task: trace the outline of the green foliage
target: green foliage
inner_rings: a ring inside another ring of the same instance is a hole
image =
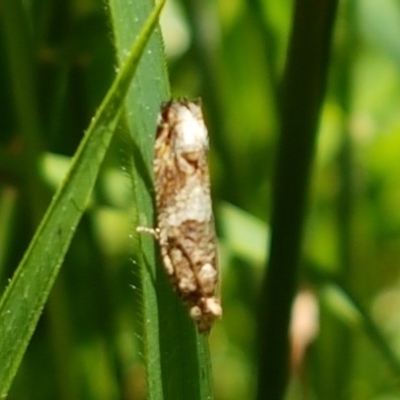
[[[400,154],[399,5],[393,0],[343,0],[334,12],[335,1],[168,0],[162,18],[163,45],[159,28],[150,38],[132,83],[121,85],[128,91],[123,105],[99,106],[107,92],[122,100],[123,93],[115,89],[115,80],[135,65],[126,59],[154,5],[151,0],[72,0],[66,1],[6,0],[1,3],[0,70],[0,284],[0,393],[7,392],[16,372],[9,396],[14,399],[201,399],[234,400],[281,397],[284,390],[286,399],[330,399],[399,398],[400,216],[399,208]],[[186,311],[164,276],[153,237],[136,234],[135,226],[154,226],[151,160],[156,116],[161,102],[169,98],[173,96],[201,97],[210,133],[210,166],[220,249],[224,314],[207,339],[198,335]],[[309,344],[298,326],[293,329],[291,347],[286,338],[293,298],[295,314],[310,322]],[[332,43],[329,39],[329,18],[333,21]]]
[[[75,230],[87,205],[101,165],[119,120],[124,99],[144,48],[155,26],[161,7],[158,6],[139,37],[136,44],[126,59],[126,63],[117,77],[95,115],[72,161],[68,172],[62,184],[57,191],[21,262],[3,295],[0,304],[0,357],[2,361],[0,369],[0,377],[1,397],[5,397],[33,332],[71,241]]]

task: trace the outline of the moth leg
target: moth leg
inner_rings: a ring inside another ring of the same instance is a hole
[[[160,230],[157,226],[157,228],[150,228],[141,226],[137,226],[139,227],[136,227],[136,232],[141,233],[145,233],[150,234],[157,240],[159,240]]]
[[[169,276],[173,276],[174,274],[174,269],[173,264],[167,252],[162,251],[162,254],[163,264],[166,271]]]

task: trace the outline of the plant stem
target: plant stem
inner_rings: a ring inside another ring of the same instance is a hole
[[[297,275],[309,182],[320,111],[325,92],[328,71],[330,47],[338,0],[297,0],[295,3],[294,18],[283,80],[280,107],[280,135],[278,145],[273,197],[272,230],[269,266],[262,287],[259,321],[259,336],[260,346],[258,388],[257,399],[283,399],[288,378],[289,341],[288,334],[291,306],[297,287]]]

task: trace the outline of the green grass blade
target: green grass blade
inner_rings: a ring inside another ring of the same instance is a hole
[[[127,130],[128,144],[132,144],[132,149],[128,149],[127,158],[129,162],[127,166],[132,180],[132,189],[133,202],[140,211],[139,215],[133,217],[134,226],[153,226],[153,210],[151,181],[149,168],[152,159],[156,118],[161,102],[169,98],[169,86],[160,32],[155,33],[150,40],[146,52],[142,58],[132,85],[125,102],[126,111],[124,125]],[[144,235],[136,235],[137,242],[134,251],[137,264],[135,272],[139,274],[140,286],[140,309],[139,313],[143,322],[142,338],[146,377],[147,395],[149,399],[163,400],[163,393],[160,354],[160,340],[157,298],[155,287],[156,275],[154,238]],[[109,0],[110,15],[118,64],[124,63],[126,49],[138,33],[141,24],[151,6],[151,2],[147,0],[137,1],[115,0]]]
[[[326,304],[331,313],[335,315],[342,323],[350,327],[361,329],[375,347],[381,354],[383,358],[396,376],[400,376],[400,360],[393,347],[382,332],[382,328],[375,322],[371,314],[360,302],[353,293],[334,276],[328,273],[324,272],[323,268],[310,265],[306,271],[308,278],[314,283],[318,285],[320,294],[322,298],[322,302]]]
[[[154,238],[144,235],[138,235],[136,249],[141,287],[142,302],[141,313],[144,322],[142,334],[146,367],[147,393],[148,399],[213,399],[211,371],[207,339],[198,335],[193,323],[188,316],[188,312],[172,289],[159,262],[155,257]],[[135,79],[125,103],[127,110],[125,121],[128,133],[132,138],[133,148],[128,156],[133,158],[132,176],[134,201],[140,211],[135,225],[151,227],[154,225],[153,210],[153,192],[150,175],[150,167],[152,160],[157,115],[161,102],[170,98],[169,87],[161,36],[154,35],[151,39],[146,53],[142,59]],[[123,60],[127,44],[134,38],[141,20],[148,12],[151,2],[147,0],[136,1],[118,0],[109,0],[109,5],[118,59]]]
[[[289,361],[289,344],[288,335],[292,303],[297,289],[298,267],[300,259],[307,200],[317,129],[326,88],[329,65],[329,57],[338,0],[329,0],[314,2],[311,7],[308,1],[299,0],[294,3],[294,19],[283,78],[280,111],[280,129],[275,170],[271,227],[270,253],[260,297],[261,311],[258,322],[259,347],[258,400],[268,398],[283,399],[288,381]]]
[[[102,162],[119,119],[123,101],[145,46],[157,22],[159,14],[165,1],[160,1],[152,12],[119,73],[92,121],[73,159],[71,167],[63,183],[55,195],[31,243],[4,294],[0,303],[0,398],[5,398],[34,330],[77,226],[88,202]]]

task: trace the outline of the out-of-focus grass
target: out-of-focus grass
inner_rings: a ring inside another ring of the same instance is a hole
[[[398,376],[382,356],[382,346],[367,340],[373,330],[346,317],[353,298],[379,330],[393,358],[399,353],[400,324],[398,319],[400,239],[399,196],[400,175],[398,171],[400,119],[398,32],[399,6],[392,0],[340,1],[329,71],[328,88],[321,115],[301,252],[305,265],[313,265],[324,279],[314,279],[299,266],[300,283],[319,295],[319,329],[317,339],[302,360],[301,370],[291,371],[289,397],[294,398],[360,398],[379,396],[399,398]],[[210,339],[216,399],[245,399],[254,397],[257,346],[255,338],[258,298],[267,244],[262,247],[250,237],[269,232],[273,174],[279,120],[277,106],[291,25],[293,0],[275,2],[227,0],[205,2],[168,0],[165,22],[169,35],[164,34],[172,96],[202,97],[210,134],[210,165],[220,246],[224,319],[216,324]],[[12,398],[139,398],[144,396],[144,374],[141,354],[146,347],[137,336],[140,304],[139,267],[128,260],[137,243],[127,235],[134,232],[134,218],[151,225],[150,214],[135,216],[129,182],[119,167],[129,151],[125,141],[117,138],[112,145],[88,210],[84,216],[13,387]],[[89,1],[54,3],[33,0],[25,11],[34,42],[26,65],[31,65],[35,89],[26,83],[21,93],[37,107],[33,128],[43,139],[38,151],[71,157],[102,95],[110,84],[116,66],[110,22],[102,1]],[[0,128],[0,234],[0,270],[3,288],[24,251],[43,210],[48,195],[38,199],[32,196],[39,190],[29,179],[29,164],[21,149],[25,132],[17,122],[23,120],[13,94],[4,33],[0,40],[1,111]],[[56,177],[57,164],[43,164],[47,176]],[[151,121],[156,111],[155,104],[147,111],[144,104],[141,112]],[[326,287],[334,287],[340,281],[348,292],[336,291],[336,297]],[[145,166],[150,164],[151,150],[144,150]],[[46,181],[43,192],[55,189]],[[143,238],[149,248],[153,239]],[[163,86],[159,93],[169,93]]]

